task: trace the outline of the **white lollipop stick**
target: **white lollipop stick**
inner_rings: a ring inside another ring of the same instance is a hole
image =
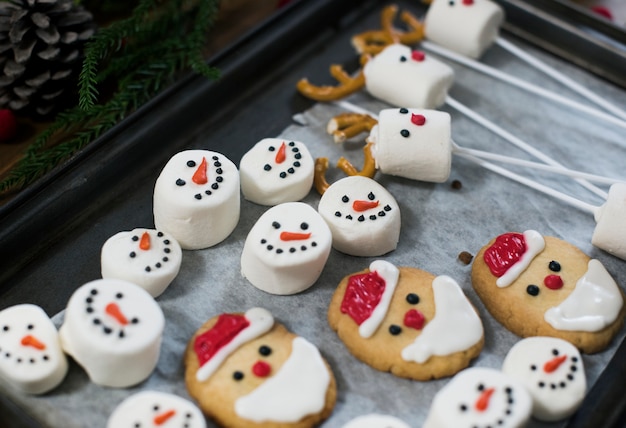
[[[473,156],[478,158],[497,161],[501,162],[530,168],[554,173],[574,178],[578,178],[602,184],[612,184],[626,181],[617,179],[573,170],[539,163],[516,158],[488,152],[479,150],[471,149],[459,146],[453,142],[453,153],[460,156]]]
[[[525,62],[538,69],[579,94],[610,112],[626,121],[626,112],[591,91],[542,61],[527,53],[501,37],[497,37],[496,42],[498,45]]]
[[[565,168],[561,164],[556,161],[525,142],[482,116],[449,96],[446,99],[446,103],[457,110],[461,113],[503,138],[509,142],[547,164],[557,167]],[[576,179],[577,182],[595,194],[606,200],[607,193],[601,189],[582,179]]]
[[[427,41],[422,41],[420,46],[436,54],[485,74],[537,95],[561,104],[589,115],[620,127],[626,129],[626,121],[604,112],[580,103],[550,91],[492,67],[431,42]]]

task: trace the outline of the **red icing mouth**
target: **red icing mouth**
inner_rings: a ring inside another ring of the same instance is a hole
[[[546,276],[544,279],[544,285],[548,288],[552,290],[557,290],[563,287],[563,282],[562,278],[558,275],[551,274],[551,275]]]
[[[404,326],[415,329],[420,330],[424,327],[425,322],[425,318],[423,314],[419,311],[415,309],[410,309],[412,310],[407,311],[404,318]]]
[[[271,366],[266,362],[262,361],[258,361],[253,365],[252,370],[252,372],[258,377],[266,377],[270,374],[271,370]]]
[[[481,393],[475,404],[475,409],[480,412],[484,411],[488,408],[491,397],[495,391],[495,388],[488,388]]]
[[[206,158],[203,157],[202,161],[198,168],[192,177],[192,181],[197,184],[205,184],[208,182],[207,173],[207,165]]]
[[[167,411],[155,416],[153,420],[155,425],[159,426],[164,424],[171,418],[176,414],[175,410],[169,410]]]
[[[379,201],[371,201],[359,200],[355,200],[353,203],[353,207],[354,211],[361,212],[378,207],[379,203]]]
[[[36,349],[40,350],[44,350],[46,347],[44,343],[38,340],[38,339],[31,335],[26,335],[28,336],[24,336],[21,340],[21,344],[24,346],[30,346]]]
[[[116,303],[110,303],[106,306],[105,311],[106,313],[111,316],[119,323],[123,325],[127,325],[129,323],[127,319],[121,311],[119,307]]]
[[[280,233],[280,238],[283,242],[284,241],[305,240],[310,238],[311,234],[312,233],[305,233],[289,232],[285,231]]]

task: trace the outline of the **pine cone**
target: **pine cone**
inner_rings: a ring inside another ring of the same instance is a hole
[[[0,108],[9,108],[17,113],[39,117],[51,115],[67,102],[69,96],[75,96],[76,81],[81,64],[83,48],[86,40],[93,35],[96,27],[91,14],[80,6],[76,6],[72,0],[10,0],[0,3]]]

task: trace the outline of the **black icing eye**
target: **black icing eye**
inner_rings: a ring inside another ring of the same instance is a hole
[[[309,227],[308,223],[304,222],[302,224],[301,222],[300,228],[303,230],[307,230]]]
[[[559,354],[559,353],[558,349],[554,349],[553,348],[552,353],[554,356],[558,356]]]
[[[123,298],[123,294],[122,293],[118,293],[114,296],[118,299],[122,299]]]
[[[400,326],[396,325],[393,325],[389,326],[389,333],[395,336],[395,335],[399,335],[401,333],[402,329]]]
[[[279,229],[281,227],[280,223],[279,223],[275,221],[272,223],[272,227],[276,228],[274,229]]]
[[[454,6],[455,5],[455,1],[454,0],[450,0],[449,3],[450,6]]]
[[[404,129],[400,131],[400,133],[404,138],[408,138],[410,136],[410,132],[408,130]]]
[[[188,167],[194,167],[196,166],[196,162],[192,160],[188,160],[190,161],[186,161],[188,162],[186,163]]]
[[[135,235],[131,238],[133,242],[137,242],[139,239],[140,238],[136,235]]]
[[[406,62],[407,60],[408,59],[404,56],[402,56],[399,58],[400,62]]]
[[[345,195],[341,198],[342,202],[346,203],[349,202],[350,199],[349,198],[347,195]]]
[[[34,329],[34,325],[33,324],[29,324],[28,326],[27,324],[27,329],[30,330]]]
[[[2,327],[2,330],[6,332],[10,330],[9,326],[7,325],[6,325]]]
[[[182,186],[186,185],[186,182],[185,181],[181,179],[177,179],[176,181],[176,185],[178,186]]]
[[[532,296],[536,296],[539,294],[540,290],[538,286],[534,285],[530,284],[532,285],[528,285],[526,290],[528,294]]]
[[[270,146],[269,148],[268,146],[268,150],[271,152],[275,151],[275,147],[274,146]]]
[[[263,356],[268,356],[272,353],[272,349],[269,346],[263,345],[261,347],[260,345],[258,352]]]
[[[159,411],[159,407],[160,409],[159,405],[154,405],[152,408],[152,410],[156,412]]]
[[[375,194],[374,196],[373,192],[370,192],[367,197],[368,197],[369,200],[374,200],[375,198]]]
[[[549,264],[549,269],[554,272],[560,272],[561,268],[561,266],[559,262],[552,260]]]
[[[141,427],[141,423],[140,422],[136,422],[133,426],[135,428],[139,428]]]
[[[459,410],[462,412],[466,412],[468,409],[467,405],[463,404],[462,403],[459,407]]]
[[[483,391],[485,388],[486,387],[482,384],[478,384],[477,386],[477,390],[479,391]]]
[[[410,111],[406,108],[400,108],[399,112],[402,114],[406,114]]]
[[[535,371],[537,370],[537,366],[533,364],[533,365],[530,366],[531,371]]]
[[[414,293],[408,293],[406,297],[406,301],[410,304],[414,305],[419,303],[420,301],[420,299],[418,295]]]
[[[91,291],[90,289],[90,294],[92,295],[96,295],[98,294],[98,290],[96,289],[92,289]]]
[[[235,371],[233,374],[233,379],[237,381],[239,381],[243,379],[244,378],[244,374],[240,371]]]

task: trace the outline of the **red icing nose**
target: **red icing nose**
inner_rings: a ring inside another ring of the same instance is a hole
[[[475,409],[481,412],[487,410],[489,403],[491,397],[495,391],[495,389],[493,388],[488,388],[483,391],[477,400],[475,404]]]
[[[282,142],[282,144],[276,154],[275,159],[275,163],[280,164],[285,161],[286,157],[286,146],[284,142]]]
[[[425,318],[423,314],[419,311],[415,309],[410,309],[412,310],[407,311],[404,318],[404,324],[406,327],[413,328],[418,330],[422,329],[425,323]]]
[[[474,4],[474,0],[463,0],[462,3],[467,6],[473,5]]]
[[[148,232],[144,232],[140,240],[139,248],[142,250],[146,251],[150,249],[151,247],[151,241],[150,236]]]
[[[39,350],[43,350],[46,348],[45,344],[38,340],[38,339],[31,335],[25,335],[21,340],[21,344],[24,346],[29,346]]]
[[[192,177],[192,181],[197,184],[205,184],[208,182],[207,173],[207,165],[206,158],[203,157],[202,161],[201,163]]]
[[[310,238],[311,234],[312,233],[305,233],[289,232],[285,231],[280,233],[280,239],[283,241],[304,240]]]
[[[425,53],[423,51],[415,50],[414,52],[413,50],[411,56],[413,60],[419,62],[424,61],[425,57]]]
[[[258,377],[266,377],[270,374],[271,370],[271,366],[266,362],[262,361],[258,361],[253,365],[252,370],[252,372]]]
[[[544,278],[544,285],[548,288],[552,290],[557,290],[563,287],[563,282],[562,278],[558,275],[552,275],[549,275]]]
[[[176,414],[175,410],[169,410],[167,411],[159,414],[155,416],[153,421],[156,426],[159,426],[164,424],[171,418]]]
[[[550,360],[545,363],[543,368],[545,373],[550,373],[558,369],[561,364],[567,359],[567,355],[563,355],[561,356],[557,356]]]
[[[127,325],[128,321],[117,304],[115,303],[110,303],[105,307],[105,312],[112,317],[119,323],[123,325]]]
[[[354,211],[361,212],[374,208],[378,207],[379,203],[378,201],[355,200],[353,203],[353,207]]]

